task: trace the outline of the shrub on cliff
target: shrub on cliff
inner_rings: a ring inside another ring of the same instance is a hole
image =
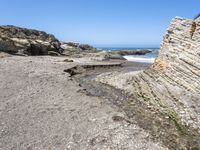
[[[200,17],[200,13],[197,15],[196,15],[194,19],[196,19]]]

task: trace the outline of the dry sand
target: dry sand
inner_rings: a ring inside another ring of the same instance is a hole
[[[166,149],[159,142],[152,141],[148,133],[142,129],[135,123],[130,124],[125,118],[126,117],[123,112],[106,100],[100,97],[89,96],[77,91],[81,91],[81,87],[68,76],[70,75],[62,71],[77,64],[64,62],[62,61],[67,58],[57,57],[52,57],[48,56],[44,57],[27,57],[13,56],[9,57],[0,58],[0,150],[84,150],[154,150],[159,150]]]

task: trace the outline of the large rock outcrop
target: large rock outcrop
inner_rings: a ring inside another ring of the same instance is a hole
[[[108,75],[102,75],[97,78],[97,80],[123,90],[128,94],[133,95],[134,99],[148,106],[152,112],[156,112],[158,111],[168,119],[172,121],[176,127],[179,134],[175,136],[176,130],[169,134],[165,133],[170,131],[172,129],[161,131],[166,142],[170,143],[173,136],[175,140],[181,140],[182,144],[177,145],[177,141],[173,142],[176,144],[170,148],[181,149],[200,149],[200,140],[199,136],[200,130],[200,17],[198,17],[194,20],[190,20],[178,17],[176,17],[171,23],[164,38],[159,55],[152,66],[148,69],[142,72],[135,74],[137,73],[117,74],[112,76]],[[131,108],[131,104],[130,102],[129,108]],[[162,122],[159,123],[162,127]]]
[[[93,47],[87,44],[82,44],[70,42],[61,42],[57,39],[51,34],[47,34],[46,32],[30,29],[23,28],[9,25],[7,26],[0,26],[0,52],[4,52],[12,54],[33,55],[61,55],[59,54],[66,55],[70,55],[93,52],[96,52],[96,48]]]
[[[167,32],[161,45],[161,50],[158,57],[155,61],[151,68],[138,75],[133,78],[135,82],[133,87],[138,90],[138,85],[142,85],[139,94],[144,97],[148,99],[154,103],[163,102],[163,107],[161,104],[159,107],[164,109],[168,115],[172,109],[179,117],[181,121],[188,126],[192,127],[200,131],[200,17],[195,20],[189,20],[177,17],[172,21],[170,26],[167,30]]]
[[[1,51],[13,54],[17,54],[36,55],[48,55],[49,51],[51,53],[52,51],[57,53],[61,53],[60,48],[60,43],[52,34],[48,34],[42,31],[33,30],[29,29],[12,26],[0,26],[0,51]]]

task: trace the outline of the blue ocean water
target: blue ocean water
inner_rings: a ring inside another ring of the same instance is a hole
[[[116,47],[118,48],[112,47],[108,47],[106,48],[97,48],[100,50],[107,51],[111,51],[122,50],[120,51],[127,50],[149,50],[152,52],[145,54],[147,55],[131,55],[125,56],[123,57],[129,61],[137,62],[148,63],[153,63],[155,59],[158,55],[160,49],[158,48],[138,48],[122,47]]]

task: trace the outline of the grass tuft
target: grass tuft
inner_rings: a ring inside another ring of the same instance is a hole
[[[200,13],[197,15],[196,15],[194,19],[196,19],[200,17]]]

